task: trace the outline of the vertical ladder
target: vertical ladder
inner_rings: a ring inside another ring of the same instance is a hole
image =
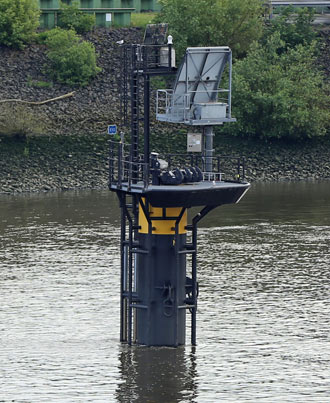
[[[128,86],[130,67],[130,61],[129,48],[126,46],[121,46],[120,50],[121,58],[121,70],[119,86],[120,88],[120,102],[121,122],[123,126],[128,126],[129,122],[128,108],[129,98],[129,92]]]
[[[188,224],[185,228],[187,231],[191,231],[191,242],[186,242],[182,249],[177,248],[178,243],[177,241],[179,225],[179,216],[175,226],[175,243],[176,247],[175,251],[178,257],[181,254],[192,254],[191,263],[191,284],[188,285],[191,286],[191,292],[189,296],[185,301],[185,305],[177,306],[177,309],[188,309],[191,314],[191,344],[196,346],[196,324],[197,302],[198,287],[197,280],[197,223]],[[183,213],[185,209],[182,209],[182,215]],[[179,260],[177,257],[177,263]]]
[[[142,58],[141,47],[138,45],[133,45],[131,49],[131,148],[131,162],[138,162],[139,146],[139,134],[140,112],[140,84],[142,71],[140,68],[140,59]]]
[[[132,344],[133,317],[133,309],[132,311],[133,300],[136,299],[136,293],[134,293],[135,272],[134,271],[134,249],[136,242],[136,237],[135,233],[137,229],[137,200],[135,195],[130,196],[130,201],[128,198],[128,193],[121,192],[117,194],[120,200],[121,214],[121,242],[120,246],[121,254],[120,305],[120,341]]]
[[[125,45],[121,47],[121,62],[122,64],[120,80],[120,105],[122,124],[125,126],[131,125],[131,143],[134,148],[133,156],[137,157],[139,138],[140,104],[140,93],[139,89],[141,84],[141,77],[143,73],[141,69],[141,62],[142,58],[141,47],[138,45]],[[129,109],[129,104],[130,106],[130,112]]]
[[[136,341],[135,328],[134,323],[135,317],[134,309],[147,309],[147,307],[140,304],[139,298],[136,289],[136,255],[140,253],[148,253],[148,251],[142,249],[138,243],[137,238],[138,231],[140,228],[138,224],[138,195],[129,195],[124,192],[117,193],[120,201],[121,213],[121,242],[120,247],[121,253],[120,310],[120,342],[126,342],[130,345]]]

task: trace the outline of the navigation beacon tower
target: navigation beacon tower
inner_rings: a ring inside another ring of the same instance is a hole
[[[121,210],[121,244],[120,340],[129,344],[135,343],[151,346],[176,346],[185,344],[186,324],[186,312],[191,314],[191,344],[196,345],[196,317],[198,292],[197,271],[197,224],[205,215],[218,206],[238,202],[249,188],[249,184],[244,179],[244,161],[239,158],[215,156],[213,148],[213,126],[236,120],[231,117],[231,69],[232,55],[229,47],[210,47],[188,48],[179,69],[175,67],[175,59],[171,36],[167,36],[167,24],[147,26],[143,44],[121,45],[122,74],[122,114],[125,125],[130,124],[130,143],[125,143],[123,136],[119,142],[110,141],[110,157],[109,188],[117,193]],[[156,118],[161,121],[199,128],[203,133],[188,133],[188,151],[186,155],[178,154],[161,155],[150,150],[150,76],[177,74],[172,90],[157,90]],[[198,205],[201,209],[188,224],[187,209]],[[219,88],[225,74],[227,86]],[[185,260],[188,253],[192,255],[188,267]],[[140,134],[143,121],[143,130]]]

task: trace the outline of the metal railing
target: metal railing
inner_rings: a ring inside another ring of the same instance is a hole
[[[132,187],[137,186],[144,189],[148,186],[150,173],[149,172],[149,164],[143,163],[143,156],[139,155],[133,159],[132,145],[121,142],[110,141],[109,162],[109,182],[110,186],[113,185],[120,189],[124,185],[129,191]]]
[[[190,109],[190,94],[175,94],[172,89],[158,89],[156,96],[156,115],[163,114],[167,115],[171,115],[174,119],[183,120],[187,120]]]
[[[144,163],[143,155],[140,154],[134,159],[131,145],[121,142],[110,141],[109,160],[109,182],[110,188],[121,189],[128,191],[135,189],[146,190],[152,183],[155,170],[151,166],[150,164]],[[244,181],[245,177],[245,159],[241,157],[227,156],[216,156],[212,157],[212,171],[206,171],[206,156],[191,153],[185,154],[166,154],[158,156],[159,161],[164,160],[169,164],[165,171],[171,171],[177,169],[183,170],[197,167],[202,173],[202,181],[223,182],[229,181],[240,182]]]
[[[226,105],[226,115],[228,118],[229,106],[228,101],[228,96],[224,97],[220,95],[224,93],[229,93],[229,90],[225,89],[212,90],[198,91],[190,91],[186,93],[177,94],[171,89],[158,89],[156,95],[156,115],[171,115],[172,118],[181,121],[187,121],[194,118],[193,113],[191,100],[197,96],[204,95],[209,97],[211,93],[214,97],[214,103],[218,102]]]
[[[291,5],[298,7],[317,7],[321,6],[330,7],[330,1],[326,1],[308,0],[292,1],[272,0],[268,3],[270,3],[272,7],[288,6]]]
[[[170,170],[177,167],[181,168],[188,167],[196,167],[200,168],[203,174],[203,181],[241,181],[245,180],[245,157],[227,156],[222,156],[218,155],[211,157],[212,161],[212,169],[210,172],[206,170],[206,157],[200,154],[188,153],[186,154],[168,154],[164,155],[164,159],[168,162],[168,169]]]

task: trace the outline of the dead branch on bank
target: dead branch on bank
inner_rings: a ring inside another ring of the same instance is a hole
[[[41,105],[55,101],[61,100],[66,98],[74,96],[75,92],[75,91],[68,93],[60,96],[42,101],[29,101],[18,99],[10,99],[0,100],[0,103],[6,103],[15,102],[33,105]]]

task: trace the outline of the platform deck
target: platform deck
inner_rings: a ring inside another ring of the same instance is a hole
[[[179,185],[150,185],[145,189],[143,182],[129,185],[127,181],[120,184],[111,183],[110,190],[118,192],[124,192],[134,194],[140,194],[144,197],[155,207],[188,207],[208,205],[218,206],[217,205],[237,203],[243,196],[251,185],[247,182],[221,181],[204,181],[193,183],[187,183]]]

